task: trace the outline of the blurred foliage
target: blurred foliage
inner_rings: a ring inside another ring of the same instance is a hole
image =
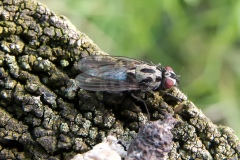
[[[181,75],[181,80],[180,89],[188,95],[189,99],[202,109],[204,113],[216,123],[230,126],[240,135],[240,65],[240,0],[219,0],[215,1],[201,0],[154,0],[150,1],[108,0],[39,0],[52,10],[67,17],[79,30],[86,33],[101,48],[108,53],[112,55],[117,55],[152,61],[154,63],[160,63],[163,65],[170,65],[175,71]]]

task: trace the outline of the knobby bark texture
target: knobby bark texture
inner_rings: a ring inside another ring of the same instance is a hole
[[[128,92],[118,93],[90,92],[80,89],[76,84],[75,78],[80,72],[76,64],[83,56],[106,54],[102,51],[83,33],[77,31],[71,23],[65,17],[58,15],[39,2],[32,0],[0,0],[0,7],[0,159],[71,159],[74,155],[88,151],[105,137],[109,135],[115,136],[127,146],[136,136],[139,128],[147,122],[147,115],[143,103],[131,97]],[[239,141],[233,130],[228,127],[215,125],[191,102],[175,87],[168,92],[184,101],[179,100],[161,91],[147,92],[136,92],[135,96],[145,100],[151,116],[151,121],[164,120],[166,113],[172,115],[177,122],[171,132],[173,136],[171,144],[168,148],[167,159],[240,159],[240,146]],[[149,146],[142,145],[146,153]]]

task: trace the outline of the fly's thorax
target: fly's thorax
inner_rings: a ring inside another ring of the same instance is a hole
[[[150,89],[154,89],[158,88],[161,84],[162,78],[162,72],[159,68],[158,66],[154,66],[146,64],[140,64],[142,65],[137,65],[135,71],[136,80],[141,84],[142,84],[148,88]]]

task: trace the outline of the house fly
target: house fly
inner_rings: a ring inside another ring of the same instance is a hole
[[[140,90],[145,92],[146,91],[155,90],[159,88],[163,90],[169,89],[177,85],[178,81],[178,76],[174,72],[172,68],[168,66],[163,68],[161,65],[156,65],[133,59],[125,57],[112,56],[106,55],[95,55],[93,56],[88,56],[81,59],[78,63],[78,69],[82,72],[76,78],[77,83],[79,87],[85,90],[94,91],[101,91],[114,92],[129,91]],[[134,98],[140,99],[133,95]]]

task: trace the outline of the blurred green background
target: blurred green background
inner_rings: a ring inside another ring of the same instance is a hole
[[[103,50],[112,55],[117,55],[135,58],[171,66],[177,74],[181,75],[181,83],[179,88],[215,123],[232,127],[239,136],[240,136],[240,58],[240,0],[218,0],[214,1],[202,0],[151,0],[153,1],[108,0],[39,0],[53,11],[65,16],[81,31],[85,33]]]

